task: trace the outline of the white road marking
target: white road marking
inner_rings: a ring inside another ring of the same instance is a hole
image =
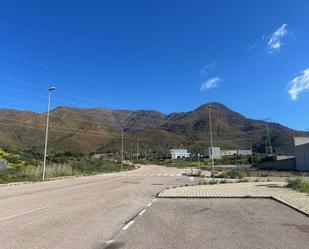
[[[157,174],[157,176],[161,176],[161,174]]]
[[[151,203],[149,203],[145,206],[148,207],[149,207],[153,204]]]
[[[174,176],[176,174],[170,174],[170,176]]]
[[[144,208],[139,214],[139,216],[142,216],[146,211]]]
[[[190,177],[190,181],[194,181],[194,177]]]
[[[181,174],[177,174],[177,176],[181,176]]]
[[[164,176],[168,176],[168,174],[164,174]]]
[[[45,206],[35,209],[24,212],[14,215],[3,218],[0,219],[0,222],[3,221],[14,218],[28,214],[38,211],[48,208],[50,206]]]
[[[151,200],[154,202],[158,200],[156,199]]]
[[[121,229],[123,230],[127,230],[134,222],[134,220],[133,220],[129,222]]]

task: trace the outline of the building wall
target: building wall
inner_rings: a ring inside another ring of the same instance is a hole
[[[191,154],[187,152],[187,149],[171,149],[170,151],[172,159],[183,158],[188,158],[190,155]]]
[[[296,170],[296,163],[294,158],[288,158],[290,159],[280,160],[271,161],[267,162],[259,163],[256,165],[255,165],[258,169],[271,170],[279,170],[292,171]]]
[[[172,153],[171,155],[172,159],[184,158],[188,158],[190,155],[190,153]]]
[[[213,158],[216,159],[220,159],[221,157],[221,152],[220,147],[212,147],[212,152],[214,153],[211,153],[211,147],[209,147],[208,150],[205,150],[205,154],[211,158],[211,154],[213,154]]]
[[[248,155],[252,155],[252,150],[237,150],[237,155],[248,156]]]
[[[281,155],[290,156],[295,156],[296,168],[297,171],[309,171],[309,143],[305,144],[303,144],[296,146],[295,147],[290,145],[288,146],[283,146],[276,149],[277,154]]]
[[[309,143],[297,146],[296,147],[296,170],[299,171],[309,171]]]
[[[173,153],[178,153],[179,154],[184,153],[188,153],[187,149],[171,149],[170,152]]]

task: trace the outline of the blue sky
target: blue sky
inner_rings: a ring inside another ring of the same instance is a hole
[[[41,112],[46,110],[47,86],[54,85],[58,88],[53,97],[53,107],[61,105],[83,107],[104,107],[116,109],[154,109],[166,113],[192,110],[207,102],[218,101],[248,117],[260,119],[267,118],[296,129],[309,129],[309,22],[308,15],[309,1],[217,1],[44,1],[11,1],[7,3],[1,3],[0,28],[0,107],[37,111]]]

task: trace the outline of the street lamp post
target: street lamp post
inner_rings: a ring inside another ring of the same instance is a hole
[[[122,127],[122,135],[121,150],[121,172],[123,170],[123,166],[124,156],[124,130]]]
[[[50,87],[48,90],[48,104],[47,113],[46,126],[45,143],[44,155],[43,166],[43,172],[42,179],[44,182],[46,170],[46,161],[47,151],[48,135],[49,119],[50,106],[51,100],[51,92],[55,90],[56,88],[54,87]]]

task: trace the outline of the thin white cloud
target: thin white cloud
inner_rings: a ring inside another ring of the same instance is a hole
[[[267,38],[267,48],[269,53],[271,53],[278,52],[282,46],[283,44],[283,40],[286,36],[290,34],[290,32],[287,28],[287,24],[282,24],[280,27]]]
[[[299,75],[292,80],[289,87],[288,92],[292,100],[294,101],[298,99],[298,95],[302,92],[306,90],[309,90],[309,68],[307,68]]]
[[[205,75],[208,70],[215,67],[216,65],[216,61],[212,61],[212,62],[204,66],[200,71],[201,76],[202,75]]]
[[[210,89],[215,88],[219,86],[219,82],[223,81],[222,80],[222,79],[218,77],[214,77],[207,80],[207,81],[202,84],[200,90],[202,91],[206,91]]]
[[[257,47],[257,43],[253,43],[255,44],[251,44],[248,48],[247,46],[247,51],[250,51],[256,48]]]

